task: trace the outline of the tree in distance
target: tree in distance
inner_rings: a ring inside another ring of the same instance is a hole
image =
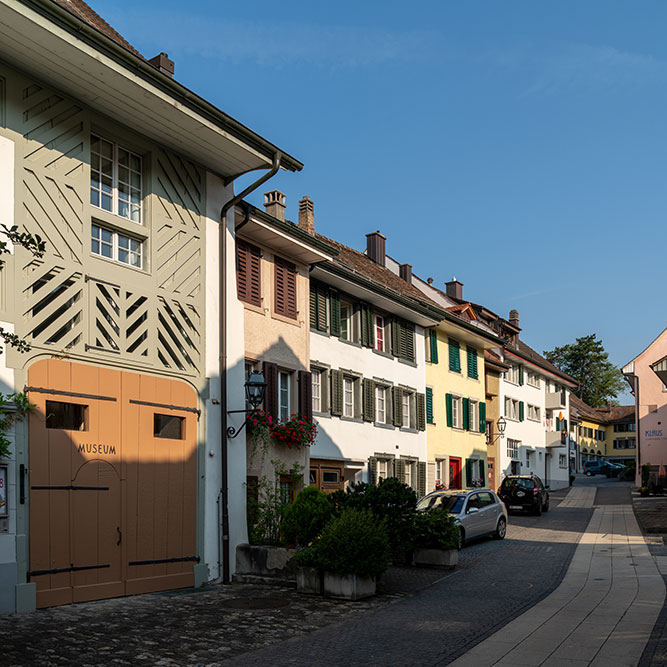
[[[607,405],[617,405],[616,395],[622,391],[625,385],[622,372],[608,360],[608,354],[604,349],[602,341],[597,339],[596,333],[576,339],[574,343],[570,343],[550,351],[545,351],[543,356],[560,370],[574,378],[578,383],[578,388],[575,392],[585,403],[592,407],[603,407]]]

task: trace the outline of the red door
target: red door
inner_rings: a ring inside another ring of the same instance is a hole
[[[454,489],[461,489],[461,459],[457,457],[449,457],[449,488]]]

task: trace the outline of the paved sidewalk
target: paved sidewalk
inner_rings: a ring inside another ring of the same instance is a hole
[[[581,540],[561,585],[541,602],[451,664],[456,667],[512,666],[577,667],[636,667],[665,601],[665,585],[642,535],[630,505],[603,505],[597,508]],[[574,488],[560,507],[571,507],[594,502],[594,489]]]

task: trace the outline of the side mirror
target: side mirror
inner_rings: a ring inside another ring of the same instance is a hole
[[[471,507],[469,508],[468,508],[466,513],[470,514],[479,512],[479,508],[475,507]]]

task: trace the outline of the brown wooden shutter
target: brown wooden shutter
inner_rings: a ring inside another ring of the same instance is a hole
[[[275,273],[275,312],[286,317],[296,319],[297,315],[296,269],[295,265],[277,256],[274,257]]]
[[[267,384],[264,397],[264,410],[277,419],[278,415],[278,369],[277,364],[264,361],[263,366],[263,370],[264,378]]]
[[[312,420],[312,373],[305,371],[298,371],[299,411],[300,416],[307,419]]]
[[[236,244],[237,272],[237,294],[239,299],[257,306],[261,305],[261,252],[258,248],[238,239]]]

